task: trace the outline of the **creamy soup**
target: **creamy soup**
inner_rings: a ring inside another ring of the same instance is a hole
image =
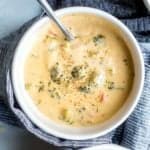
[[[132,85],[134,74],[132,60],[127,46],[123,40],[119,35],[116,28],[111,24],[105,20],[96,16],[88,14],[73,14],[62,17],[61,19],[63,23],[70,31],[74,35],[75,39],[71,41],[66,40],[61,32],[56,26],[55,24],[50,21],[41,29],[38,38],[33,45],[31,51],[26,60],[24,72],[25,76],[25,87],[40,112],[41,112],[50,119],[56,122],[74,126],[88,126],[104,122],[112,117],[122,106],[126,100],[132,87]]]

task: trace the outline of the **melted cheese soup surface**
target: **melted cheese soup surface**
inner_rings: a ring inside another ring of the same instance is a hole
[[[88,14],[73,14],[62,17],[61,19],[64,24],[76,38],[71,41],[67,41],[59,29],[51,21],[43,27],[40,31],[38,38],[33,45],[31,51],[26,60],[24,72],[25,77],[25,87],[27,91],[40,111],[50,119],[60,123],[75,126],[88,126],[104,122],[112,117],[122,106],[126,100],[132,87],[134,72],[132,61],[128,48],[123,40],[119,35],[116,28],[114,27],[108,22],[99,17]]]

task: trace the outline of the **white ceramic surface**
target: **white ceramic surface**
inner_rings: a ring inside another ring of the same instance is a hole
[[[32,121],[34,123],[43,130],[48,133],[62,138],[68,139],[79,140],[83,140],[101,136],[109,132],[119,126],[131,113],[134,109],[137,103],[142,90],[144,78],[144,67],[143,58],[141,54],[139,45],[131,33],[124,24],[122,24],[119,20],[105,12],[95,9],[84,7],[71,7],[63,9],[55,11],[57,16],[61,16],[72,13],[90,13],[104,18],[111,22],[117,28],[119,33],[127,44],[130,50],[133,60],[135,71],[135,76],[134,81],[133,88],[128,98],[122,108],[109,120],[104,123],[95,126],[83,128],[78,128],[66,126],[63,126],[54,122],[50,120],[41,113],[40,113],[25,89],[24,84],[24,65],[26,57],[29,53],[33,43],[37,37],[39,29],[46,23],[47,23],[49,18],[45,17],[36,22],[24,35],[21,40],[18,44],[14,57],[12,67],[12,79],[14,90],[17,100],[19,104],[23,110]]]
[[[103,145],[95,146],[87,148],[79,149],[82,150],[130,150],[126,148],[118,145],[112,144],[101,144]]]
[[[150,0],[143,0],[145,5],[150,12]]]

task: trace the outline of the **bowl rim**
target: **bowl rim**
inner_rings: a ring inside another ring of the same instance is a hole
[[[126,120],[133,111],[138,102],[140,96],[143,88],[144,82],[144,61],[142,55],[141,51],[140,53],[140,48],[136,40],[128,28],[119,20],[113,16],[104,11],[93,8],[87,7],[70,7],[66,8],[63,8],[55,11],[56,15],[61,16],[72,13],[80,13],[80,12],[84,13],[95,14],[100,16],[100,14],[104,16],[108,19],[109,18],[112,22],[116,22],[114,23],[119,25],[122,30],[124,30],[132,40],[132,44],[133,42],[135,46],[139,57],[141,70],[141,79],[139,82],[140,85],[138,91],[134,100],[134,103],[130,106],[129,110],[125,112],[123,116],[115,123],[108,128],[100,132],[92,134],[84,135],[76,136],[66,135],[68,134],[58,132],[53,130],[53,131],[47,128],[46,128],[32,116],[31,118],[30,114],[31,116],[30,112],[27,111],[24,106],[20,99],[17,89],[16,80],[15,66],[17,60],[16,59],[16,55],[19,48],[20,43],[22,43],[25,38],[28,34],[29,31],[42,21],[43,18],[43,21],[45,17],[44,17],[37,21],[30,27],[29,28],[22,37],[17,46],[15,52],[14,57],[12,63],[12,67],[11,72],[12,82],[14,91],[17,101],[21,107],[22,109],[32,122],[38,126],[40,128],[47,133],[54,135],[54,136],[66,139],[73,140],[84,140],[93,138],[104,135],[105,134],[111,131],[116,128]]]
[[[113,144],[101,144],[103,145],[99,145],[85,148],[79,149],[80,150],[130,150],[128,148],[120,146],[121,145]]]
[[[145,6],[150,13],[150,0],[143,0],[145,5]]]

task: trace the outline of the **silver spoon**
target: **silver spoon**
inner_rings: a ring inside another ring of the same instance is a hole
[[[69,41],[74,39],[73,35],[69,32],[66,28],[55,15],[53,10],[49,4],[47,0],[37,0],[41,6],[45,11],[50,19],[52,19],[58,26],[65,36],[68,41],[69,39]]]

